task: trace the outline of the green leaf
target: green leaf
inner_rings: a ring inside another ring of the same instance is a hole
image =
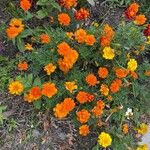
[[[36,109],[40,109],[42,104],[42,101],[40,100],[36,100],[38,101],[34,101],[33,104]]]
[[[53,7],[54,8],[59,9],[57,10],[61,11],[61,7],[60,6],[57,2],[53,1],[52,0],[51,4]]]
[[[19,36],[20,38],[24,38],[28,36],[32,35],[32,30],[31,29],[27,29],[23,31]]]
[[[40,0],[35,4],[37,5],[44,6],[42,5],[47,5],[49,0]]]
[[[25,48],[24,41],[20,38],[18,37],[16,41],[18,49],[21,51],[24,51],[24,46]]]
[[[42,9],[38,11],[37,12],[36,16],[38,19],[42,19],[46,17],[47,16],[48,16],[47,10],[43,9]]]
[[[98,144],[96,145],[91,149],[94,150],[99,150],[99,145]]]
[[[41,84],[41,79],[38,77],[34,80],[33,85],[34,86],[41,86],[42,82]]]

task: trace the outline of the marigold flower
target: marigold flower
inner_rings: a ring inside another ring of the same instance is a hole
[[[63,42],[57,45],[57,49],[58,47],[57,51],[59,55],[65,56],[69,55],[70,51],[71,51],[71,47],[65,42]]]
[[[55,71],[56,67],[56,66],[51,63],[47,64],[44,68],[44,71],[46,71],[47,75],[50,75]]]
[[[86,79],[85,79],[89,86],[95,86],[98,82],[96,76],[94,74],[90,74],[86,76]]]
[[[107,78],[108,74],[108,69],[104,67],[99,67],[98,71],[98,75],[99,77],[104,79]]]
[[[111,145],[112,141],[112,140],[111,136],[107,133],[105,132],[101,132],[99,136],[98,137],[98,141],[99,145],[105,148]]]
[[[65,82],[65,87],[70,93],[74,93],[72,92],[77,89],[77,86],[75,81],[71,81],[73,82]]]
[[[79,130],[79,134],[83,136],[87,136],[90,132],[89,127],[86,123],[85,125],[80,126]]]
[[[87,35],[86,31],[83,29],[79,29],[74,33],[75,37],[75,38],[78,42],[79,43],[84,43]]]
[[[113,49],[110,47],[105,47],[103,50],[103,56],[105,59],[109,59],[110,60],[114,58],[115,56],[114,49]]]
[[[31,3],[30,0],[20,0],[20,6],[24,11],[28,11],[31,7]]]
[[[74,34],[73,32],[66,32],[67,37],[72,40],[73,40]]]
[[[139,4],[138,4],[134,2],[134,3],[131,4],[125,12],[125,14],[128,19],[132,19],[135,18],[136,15],[139,9]]]
[[[17,28],[13,27],[8,27],[6,30],[6,31],[8,38],[12,39],[19,35],[19,32]]]
[[[28,63],[24,61],[25,62],[20,62],[17,66],[19,71],[26,71],[28,68]]]
[[[115,93],[119,91],[122,84],[122,81],[120,79],[116,79],[111,83],[110,87],[110,91],[113,93]]]
[[[31,96],[33,100],[37,100],[41,98],[42,95],[41,90],[39,87],[35,86],[36,87],[32,87],[29,92],[29,93]]]
[[[133,79],[137,79],[138,77],[137,73],[133,71],[130,71],[130,75]]]
[[[54,114],[55,116],[61,119],[66,117],[69,113],[69,112],[73,110],[75,106],[75,103],[73,99],[69,98],[65,98],[64,101],[56,105],[54,109],[53,107]]]
[[[70,7],[75,7],[77,4],[77,0],[59,0],[60,5],[68,9],[72,8]]]
[[[145,145],[139,145],[136,150],[148,150],[148,148],[147,144],[143,144]]]
[[[118,79],[119,78],[124,78],[128,75],[129,71],[127,69],[121,68],[117,68],[116,70],[115,68],[115,73]]]
[[[76,97],[77,100],[82,104],[88,102],[90,102],[94,100],[94,95],[88,93],[83,91],[79,91],[79,92]]]
[[[75,12],[74,16],[76,20],[84,20],[88,18],[89,16],[89,11],[88,10],[84,8],[80,8],[79,10]]]
[[[111,41],[111,39],[106,36],[102,36],[100,39],[100,43],[102,47],[105,47],[110,45]]]
[[[134,59],[130,59],[127,64],[129,70],[131,71],[135,71],[137,68],[137,61]]]
[[[113,99],[114,98],[110,95],[108,95],[107,98],[107,100],[112,101]]]
[[[149,23],[144,31],[144,35],[146,36],[150,36],[150,25]]]
[[[129,131],[129,125],[126,123],[122,125],[122,130],[124,134],[127,134]]]
[[[42,89],[42,95],[47,96],[49,98],[53,97],[57,92],[57,89],[54,83],[52,83],[48,82],[48,83],[43,84]]]
[[[25,43],[25,50],[32,51],[33,49],[32,44],[27,43],[26,45]]]
[[[95,35],[87,35],[85,38],[85,43],[90,46],[92,46],[96,41],[95,37],[93,36]]]
[[[115,33],[110,25],[106,24],[105,23],[103,31],[103,35],[104,35],[111,39],[114,37]]]
[[[139,128],[137,128],[138,133],[142,135],[143,135],[148,132],[148,125],[144,123],[140,124]]]
[[[58,20],[60,24],[61,25],[65,26],[69,26],[71,21],[70,16],[69,15],[65,13],[62,13],[58,15]]]
[[[19,81],[14,81],[10,82],[10,83],[8,87],[9,93],[15,95],[19,95],[23,92],[24,88],[23,84]]]
[[[109,92],[109,89],[107,85],[106,84],[102,84],[100,88],[100,91],[102,95],[107,96],[108,96]]]
[[[146,22],[147,18],[146,19],[145,15],[139,15],[135,17],[134,23],[138,25],[142,25]]]
[[[145,76],[150,76],[150,70],[147,70],[144,72]]]
[[[41,43],[46,44],[48,44],[49,43],[51,39],[50,39],[49,35],[43,33],[43,34],[40,35],[40,39]]]
[[[84,123],[88,122],[89,118],[90,118],[90,114],[87,110],[83,109],[82,110],[77,112],[76,115],[77,115],[77,119],[80,123]]]

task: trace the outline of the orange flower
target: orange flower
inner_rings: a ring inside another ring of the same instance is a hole
[[[89,126],[87,125],[84,125],[80,126],[79,130],[79,134],[83,136],[87,136],[90,132],[89,130]]]
[[[138,77],[137,73],[133,71],[131,71],[130,74],[133,79],[137,79]]]
[[[108,72],[107,68],[103,67],[101,67],[98,69],[98,73],[99,77],[104,79],[107,78],[108,74]]]
[[[138,25],[142,25],[146,22],[147,18],[146,19],[145,15],[139,15],[135,17],[135,19],[134,23]]]
[[[65,42],[60,43],[57,47],[59,49],[56,51],[60,54],[59,55],[65,56],[69,55],[70,51],[71,51],[71,47]]]
[[[46,71],[47,75],[51,75],[51,73],[53,73],[55,71],[56,67],[57,66],[55,66],[51,63],[47,64],[44,68],[44,71]]]
[[[47,96],[49,98],[53,97],[57,92],[57,89],[54,83],[52,83],[48,82],[48,83],[43,84],[42,89],[42,95]]]
[[[108,97],[107,95],[107,100],[112,101],[112,99],[113,99],[111,95],[109,95]]]
[[[26,44],[25,45],[25,50],[32,51],[33,49],[32,45],[28,43]]]
[[[131,4],[125,12],[125,14],[128,19],[132,19],[135,18],[136,15],[139,9],[139,5],[138,4],[134,2],[134,3]]]
[[[116,70],[115,68],[115,73],[118,79],[119,78],[124,78],[128,75],[129,71],[127,69],[121,68],[117,68]]]
[[[28,63],[24,61],[25,62],[20,62],[17,67],[18,67],[18,70],[21,71],[26,71],[28,68]]]
[[[8,28],[6,29],[6,33],[8,37],[8,38],[12,39],[19,35],[24,29],[24,25],[23,25],[21,20],[16,18],[13,18],[10,23]]]
[[[70,98],[65,98],[64,101],[58,104],[57,104],[55,108],[53,108],[54,114],[55,116],[61,119],[66,117],[69,113],[69,112],[73,110],[75,106],[74,100]]]
[[[74,35],[73,32],[66,32],[67,37],[72,40],[73,40]]]
[[[75,7],[77,4],[77,0],[59,0],[60,5],[68,9],[72,8],[70,7]]]
[[[87,35],[86,31],[83,29],[78,29],[75,33],[75,38],[78,42],[79,43],[84,43]]]
[[[49,35],[43,33],[43,34],[40,35],[40,39],[41,43],[46,44],[48,44],[50,42],[50,38]]]
[[[77,94],[76,99],[82,104],[88,102],[90,102],[94,100],[94,95],[88,93],[83,91],[81,91]]]
[[[109,89],[107,85],[106,84],[102,84],[100,88],[100,91],[102,95],[107,96],[108,96],[109,92]]]
[[[84,123],[88,122],[89,118],[90,118],[90,114],[87,110],[83,109],[82,110],[77,112],[76,115],[77,115],[77,119],[80,123]]]
[[[103,35],[104,35],[109,38],[112,39],[113,38],[115,33],[112,28],[112,27],[107,24],[105,24],[103,31]]]
[[[30,0],[21,0],[20,2],[20,6],[24,11],[28,11],[31,7],[31,3]]]
[[[109,38],[106,36],[102,36],[100,39],[100,43],[102,47],[104,47],[109,46],[111,42],[110,38]]]
[[[74,15],[75,19],[78,20],[84,20],[88,18],[89,16],[89,11],[88,10],[84,8],[80,8],[80,10],[76,11]]]
[[[71,81],[73,82],[65,82],[65,87],[70,93],[74,93],[72,92],[77,89],[77,86],[75,81]]]
[[[98,82],[96,76],[93,74],[89,74],[88,76],[87,74],[85,81],[86,79],[86,81],[89,85],[90,86],[95,86]]]
[[[85,43],[90,46],[92,46],[96,41],[95,37],[93,36],[95,35],[87,35],[85,39]]]
[[[116,79],[111,83],[110,88],[111,92],[114,93],[118,92],[119,91],[122,84],[122,81],[120,79]]]
[[[70,16],[69,15],[65,13],[62,13],[58,15],[58,20],[60,24],[60,25],[69,26],[71,21]]]
[[[148,71],[145,71],[145,74],[144,72],[145,76],[150,76],[150,70],[146,70]]]
[[[129,132],[129,126],[126,122],[126,124],[123,124],[122,129],[123,133],[126,134]]]
[[[94,106],[94,107],[91,111],[96,117],[100,116],[103,112],[104,106],[105,108],[105,104],[102,100],[98,100],[100,101],[97,101],[96,106]]]

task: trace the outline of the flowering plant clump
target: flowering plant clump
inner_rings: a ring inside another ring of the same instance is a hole
[[[29,0],[20,0],[20,13],[17,17],[12,19],[6,28],[6,34],[9,40],[12,40],[17,47],[19,51],[16,59],[17,63],[16,68],[18,71],[17,75],[11,79],[8,88],[9,93],[13,95],[22,95],[27,103],[33,104],[38,109],[48,109],[53,112],[54,116],[61,120],[68,117],[74,121],[80,136],[88,136],[92,130],[99,131],[97,143],[96,147],[103,148],[111,147],[116,150],[124,149],[136,149],[137,146],[133,132],[137,134],[143,135],[147,130],[145,122],[140,124],[139,119],[141,115],[145,110],[145,103],[148,99],[148,95],[147,88],[144,84],[150,75],[149,63],[146,59],[142,59],[145,55],[149,47],[150,41],[150,25],[147,20],[145,15],[140,14],[139,5],[135,2],[130,5],[126,10],[119,25],[115,28],[108,24],[103,24],[98,26],[92,23],[86,28],[83,23],[90,17],[90,11],[86,8],[82,8],[77,0],[58,0],[57,2],[53,0],[39,0],[35,3]],[[36,24],[32,23],[33,18],[42,23]],[[45,23],[45,19],[49,20]],[[142,146],[137,148],[139,150]],[[39,8],[40,10],[34,9]]]

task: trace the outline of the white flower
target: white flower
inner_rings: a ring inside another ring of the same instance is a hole
[[[126,119],[130,119],[131,116],[133,116],[133,113],[131,108],[127,108],[127,110],[125,114],[125,116],[128,118]]]

